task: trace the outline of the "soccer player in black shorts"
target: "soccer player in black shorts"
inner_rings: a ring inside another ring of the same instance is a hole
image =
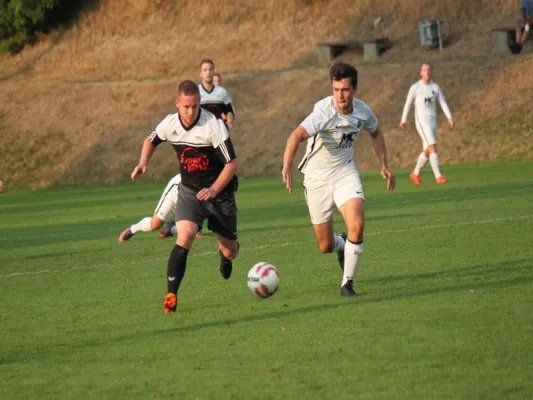
[[[197,233],[202,227],[204,220],[208,220],[208,227],[216,236],[220,259],[220,272],[224,279],[229,279],[232,271],[232,260],[238,255],[239,245],[237,239],[237,210],[234,193],[234,182],[237,165],[236,155],[227,130],[222,120],[218,119],[210,112],[200,108],[200,92],[197,84],[188,79],[178,84],[176,102],[178,112],[167,116],[147,138],[144,142],[139,163],[134,169],[131,175],[133,181],[138,174],[146,172],[148,161],[158,145],[166,141],[170,142],[177,154],[182,180],[179,187],[176,211],[177,240],[168,260],[167,275],[168,293],[163,302],[165,314],[176,311],[177,305],[177,293],[185,272],[188,254]]]

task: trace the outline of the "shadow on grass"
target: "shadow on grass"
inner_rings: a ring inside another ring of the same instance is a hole
[[[497,289],[530,284],[533,280],[532,258],[522,258],[492,265],[486,264],[449,272],[435,273],[418,275],[418,279],[435,279],[451,273],[462,272],[462,276],[477,275],[488,276],[492,281],[479,282],[474,281],[442,287],[428,288],[410,291],[397,288],[392,288],[389,295],[383,295],[374,297],[370,295],[357,299],[340,299],[337,303],[311,306],[272,312],[267,313],[192,324],[189,325],[123,335],[112,338],[88,340],[83,342],[61,344],[36,349],[32,352],[27,351],[17,352],[4,352],[0,359],[0,365],[11,364],[54,355],[77,349],[84,349],[113,344],[118,344],[129,341],[156,337],[161,335],[185,333],[249,323],[271,319],[276,319],[350,307],[362,307],[366,304],[371,304],[448,293],[455,293],[466,292],[470,290]],[[417,279],[417,275],[408,275],[372,280],[372,282],[381,282]],[[495,278],[494,274],[496,270],[506,275],[512,269],[521,275],[503,279]],[[179,318],[179,311],[175,317]]]

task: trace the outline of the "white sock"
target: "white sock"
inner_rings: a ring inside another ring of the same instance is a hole
[[[334,235],[334,239],[335,243],[334,246],[335,246],[333,251],[344,251],[345,249],[345,243],[344,239],[340,236],[338,235]]]
[[[423,151],[419,156],[414,170],[414,174],[419,176],[422,169],[428,160]]]
[[[359,268],[363,251],[363,243],[356,244],[351,242],[347,239],[345,246],[344,254],[345,258],[344,263],[344,274],[342,282],[341,287],[345,285],[348,280],[354,280],[356,274]]]
[[[151,219],[150,217],[146,217],[142,219],[142,220],[135,224],[130,227],[132,233],[136,234],[135,233],[140,231],[144,232],[148,232],[152,230],[151,227]]]
[[[437,178],[441,176],[441,175],[439,167],[439,157],[437,153],[432,153],[429,155],[429,159],[435,178]]]
[[[176,225],[173,225],[171,228],[171,232],[173,235],[177,235],[177,229]]]

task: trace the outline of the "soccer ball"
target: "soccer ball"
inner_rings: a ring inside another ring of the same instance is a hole
[[[252,293],[259,297],[266,298],[271,296],[276,293],[279,285],[279,272],[273,265],[267,262],[259,262],[252,267],[248,273],[247,280],[248,287]]]

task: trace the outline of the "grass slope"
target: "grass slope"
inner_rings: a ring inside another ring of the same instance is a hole
[[[121,399],[142,398],[224,399],[325,398],[393,399],[430,398],[521,399],[533,396],[533,324],[532,263],[533,209],[532,163],[445,168],[451,184],[437,187],[426,169],[420,189],[412,186],[403,172],[397,193],[385,193],[383,180],[375,174],[363,175],[367,205],[365,252],[357,286],[362,295],[358,300],[339,298],[340,272],[334,256],[318,254],[301,189],[289,197],[277,179],[244,180],[238,193],[241,251],[230,281],[220,279],[212,235],[197,241],[190,256],[188,269],[180,294],[180,309],[174,316],[163,315],[161,302],[165,292],[166,261],[173,241],[157,239],[157,233],[137,234],[130,243],[120,244],[115,241],[121,229],[151,212],[164,185],[146,184],[8,192],[0,198],[0,322],[2,337],[0,344],[0,399],[50,398]],[[273,263],[281,270],[281,289],[272,299],[260,300],[249,293],[244,279],[249,268],[262,259]],[[336,229],[343,229],[337,217]]]

